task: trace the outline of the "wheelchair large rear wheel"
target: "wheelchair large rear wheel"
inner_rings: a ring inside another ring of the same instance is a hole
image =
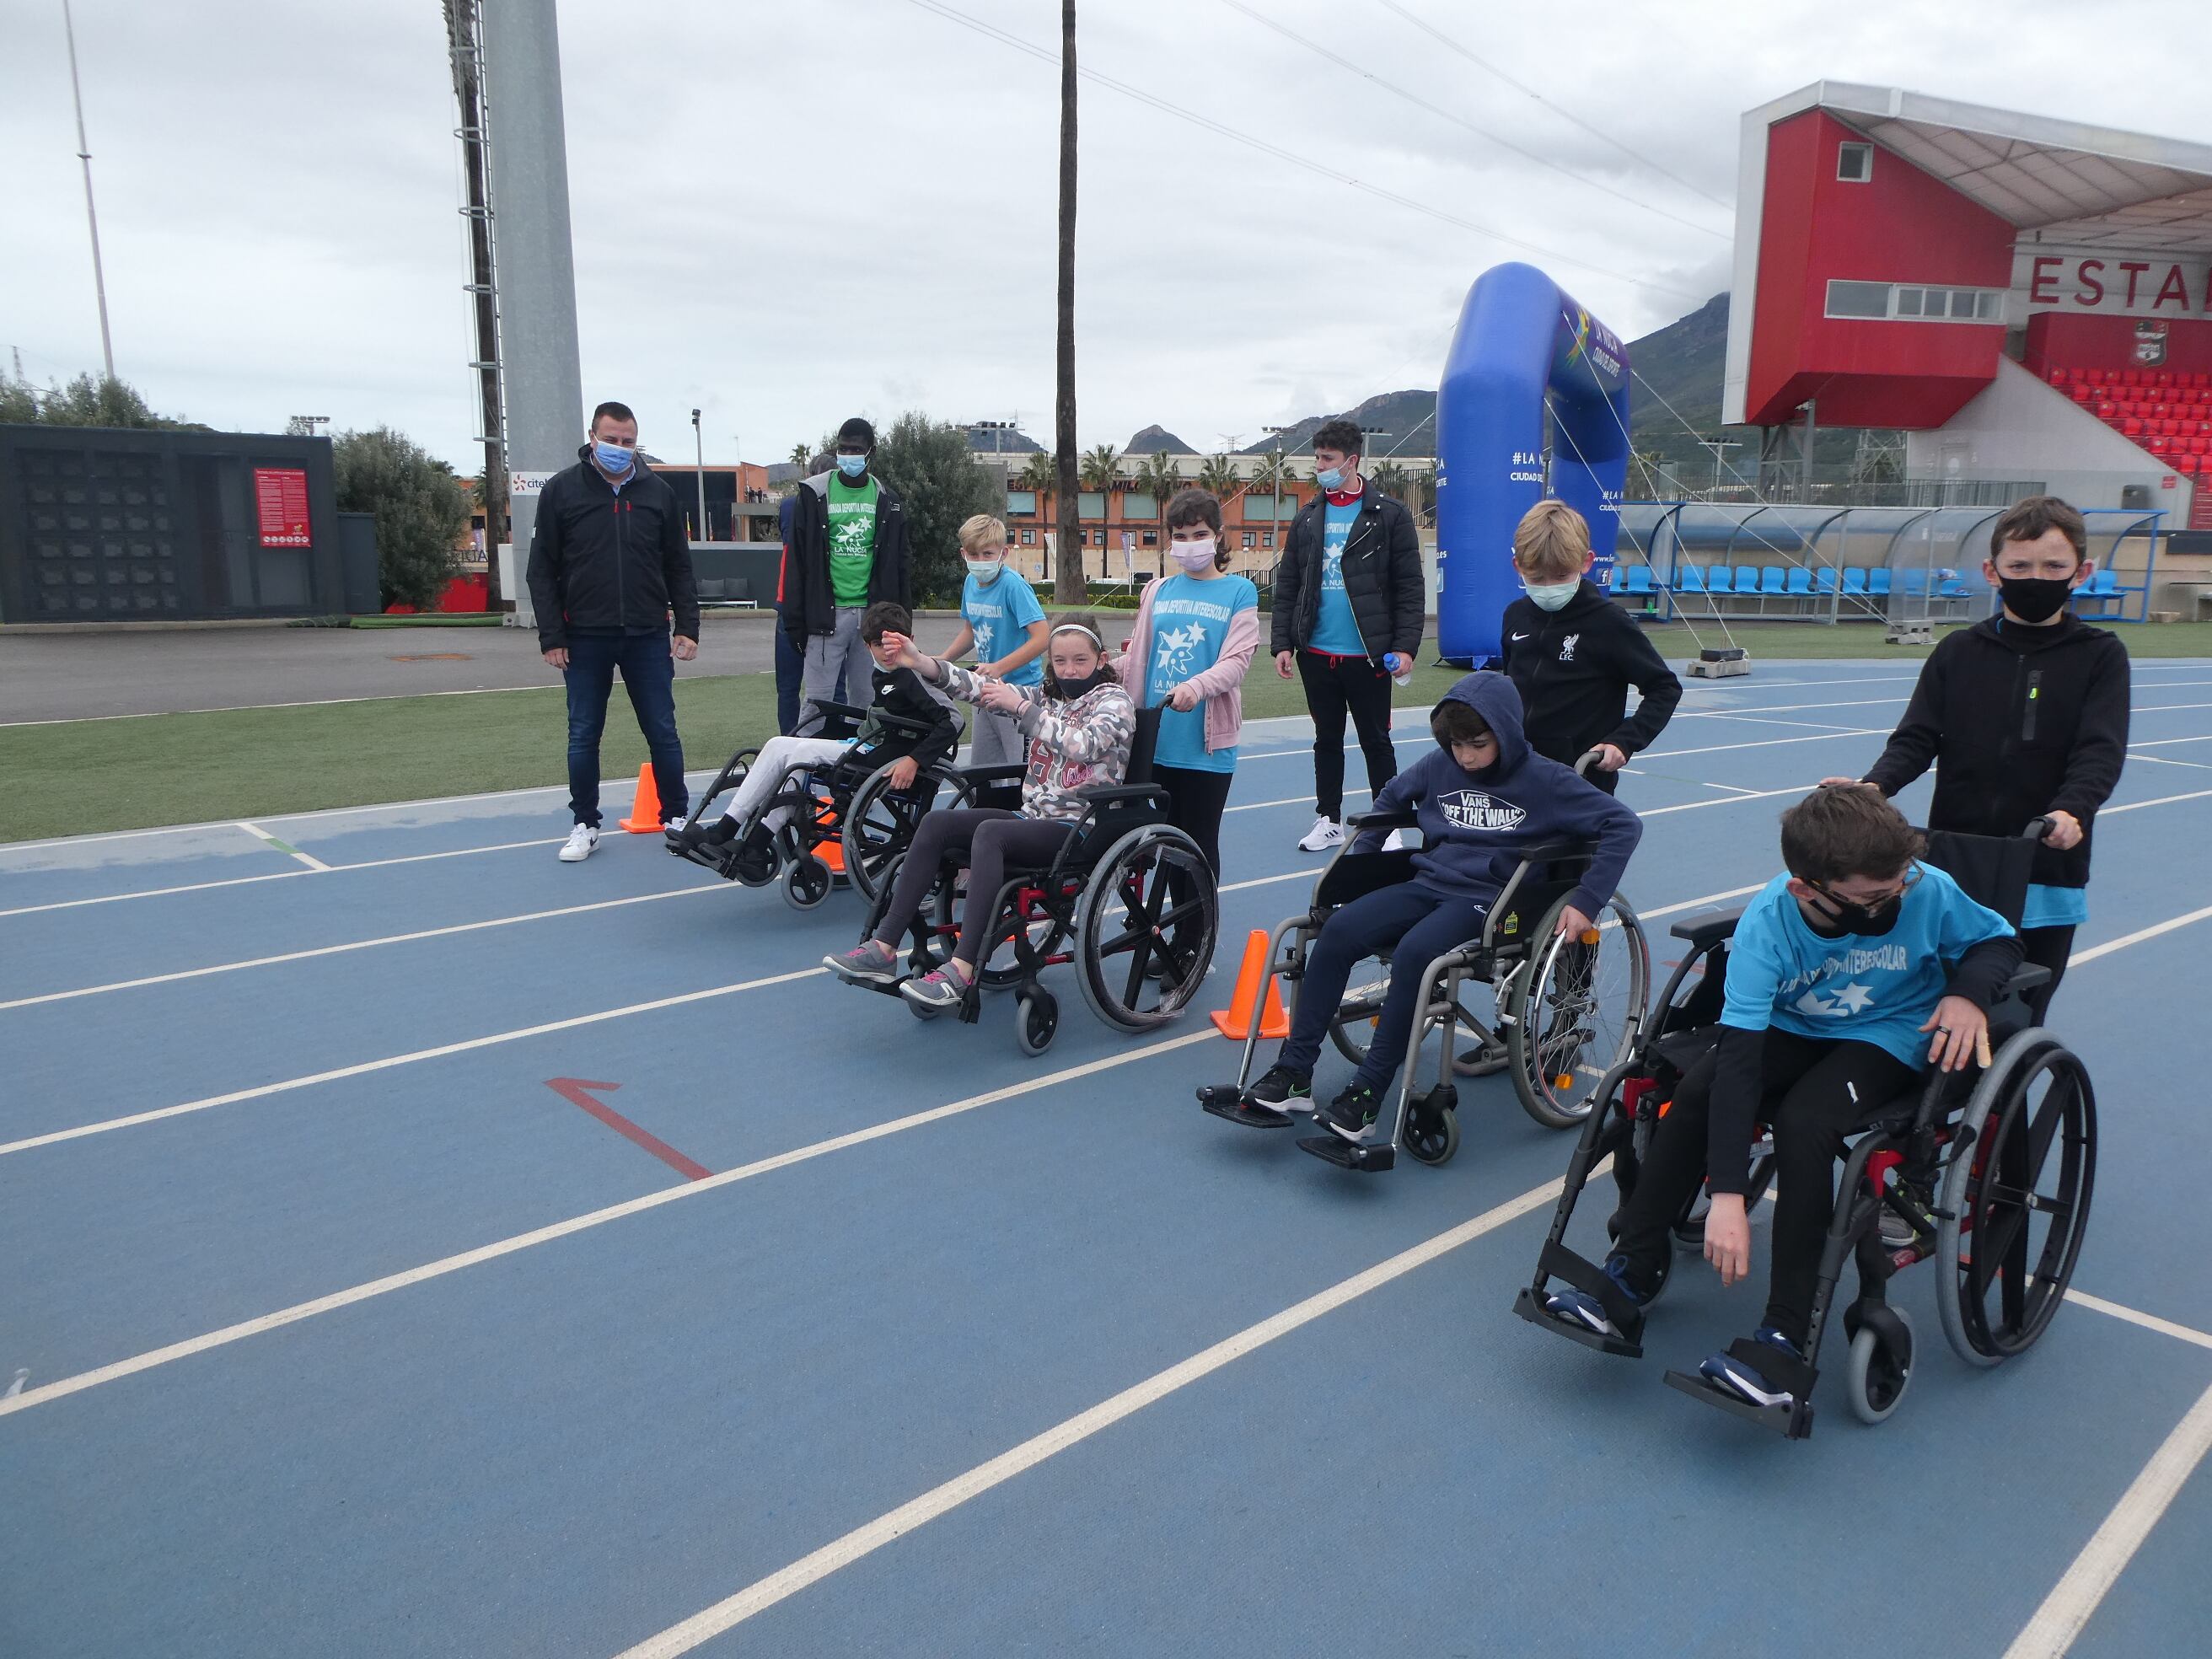
[[[1640,923],[1626,901],[1616,893],[1592,920],[1592,929],[1573,939],[1553,932],[1567,901],[1565,895],[1547,911],[1534,933],[1540,945],[1511,978],[1504,1022],[1510,1075],[1522,1106],[1535,1121],[1553,1128],[1579,1125],[1593,1107],[1596,1083],[1627,1055],[1635,1041],[1649,990],[1649,952]]]
[[[956,769],[940,765],[922,776],[908,791],[893,791],[889,785],[890,763],[873,770],[854,793],[844,814],[841,832],[844,869],[855,890],[865,899],[873,901],[884,873],[910,842],[923,815],[936,807],[958,808],[969,803],[969,783]]]
[[[1112,845],[1088,874],[1076,911],[1078,981],[1085,1000],[1101,1020],[1122,1030],[1142,1033],[1177,1018],[1204,986],[1215,947],[1219,906],[1213,873],[1194,842],[1182,830],[1157,823],[1132,829]]]
[[[1389,992],[1390,967],[1387,959],[1374,962],[1372,975],[1358,983],[1348,985],[1329,1030],[1330,1041],[1339,1052],[1356,1066],[1364,1063],[1370,1045],[1373,1028]]]
[[[2094,1091],[2081,1060],[2039,1027],[2019,1033],[2006,1042],[1980,1078],[1960,1119],[1939,1203],[1937,1303],[1948,1341],[1962,1359],[1976,1366],[1991,1366],[2032,1346],[2057,1311],[2078,1258],[2092,1196],[2097,1150]]]

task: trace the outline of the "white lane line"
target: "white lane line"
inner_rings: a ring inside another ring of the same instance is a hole
[[[660,901],[690,897],[735,890],[719,886],[687,888],[549,909],[277,954],[0,1001],[0,1012],[176,981],[477,932]]]
[[[2212,1388],[2208,1388],[2159,1447],[2005,1652],[2005,1659],[2058,1659],[2069,1650],[2103,1599],[2212,1446]]]
[[[2212,734],[2136,742],[2131,742],[2130,749],[2154,748],[2212,741]]]
[[[1638,818],[1649,818],[1678,812],[1707,809],[1754,800],[1808,793],[1817,785],[1809,784],[1778,789],[1744,793],[1711,800],[1702,800],[1666,806],[1640,810],[1638,813]]]
[[[1729,752],[1734,750],[1831,740],[1844,736],[1887,735],[1890,727],[1876,728],[1843,728],[1808,737],[1790,738],[1667,750],[1645,750],[1643,757],[1648,760],[1672,760],[1692,755]]]
[[[2212,794],[2212,790],[2203,790],[2109,805],[2100,809],[2098,815],[2100,818],[2127,811],[2200,799]]]
[[[284,842],[272,833],[249,821],[235,822],[235,827],[277,850],[288,854],[313,871],[326,872],[332,867]]]
[[[2127,758],[2149,763],[2156,763],[2198,769],[2212,769],[2212,764],[2179,760],[2137,752],[2131,749],[2127,752]]]
[[[500,1240],[34,1388],[0,1402],[0,1417],[24,1410],[362,1302],[769,1173],[1162,1054],[1218,1038],[1211,1028],[1143,1046],[797,1148],[696,1180],[684,1181],[649,1194]]]
[[[71,1140],[428,1060],[817,976],[827,976],[827,970],[818,966],[683,994],[429,1048],[0,1144],[1,1157]]]
[[[2212,1333],[2208,1333],[2112,1302],[2087,1292],[2069,1288],[2065,1293],[2065,1299],[2093,1310],[2176,1339],[2212,1351]]]
[[[2132,705],[2130,710],[2132,714],[2162,712],[2179,712],[2212,708],[2212,702],[2175,705]]]
[[[1562,1183],[1555,1179],[1456,1225],[1261,1321],[1158,1372],[874,1519],[675,1626],[623,1651],[618,1659],[674,1659],[901,1537],[1274,1341],[1555,1200]]]
[[[2069,967],[2076,966],[2212,917],[2212,906],[2208,906],[2071,954],[2069,959]]]
[[[1813,730],[1832,733],[1856,732],[1859,728],[1850,728],[1831,722],[1814,722],[1795,720],[1769,718],[1758,715],[1746,714],[1736,717],[1743,722],[1776,727]]]
[[[324,866],[319,870],[299,869],[247,877],[226,878],[0,909],[1,918],[212,890],[308,876],[408,865],[465,856],[559,845],[564,837],[549,837]]]

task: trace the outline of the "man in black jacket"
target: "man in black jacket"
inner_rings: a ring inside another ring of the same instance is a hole
[[[1357,731],[1371,791],[1378,793],[1397,771],[1390,732],[1392,676],[1409,671],[1422,639],[1425,595],[1419,538],[1408,509],[1369,486],[1358,471],[1364,441],[1355,422],[1336,418],[1318,428],[1313,440],[1317,492],[1292,522],[1273,580],[1272,641],[1278,672],[1286,679],[1297,670],[1315,727],[1316,822],[1299,844],[1302,850],[1322,851],[1342,842],[1343,740],[1347,711]]]
[[[1893,797],[1935,763],[1938,773],[1927,821],[1931,829],[1992,836],[2016,836],[2035,817],[2052,823],[2038,849],[2021,932],[2027,962],[2051,969],[2051,980],[2030,996],[2039,1021],[2067,964],[2075,927],[2085,920],[2094,815],[2115,788],[2125,759],[2131,682],[2126,648],[2112,633],[2082,623],[2066,609],[2069,597],[2092,573],[2083,517],[2059,497],[2037,496],[2017,502],[1994,526],[1984,574],[2001,595],[2000,615],[1943,638],[1926,661],[1904,717],[1863,782]]]
[[[867,684],[873,665],[861,636],[860,620],[869,605],[887,602],[910,606],[910,565],[906,519],[899,498],[870,469],[876,438],[869,422],[857,416],[844,422],[837,435],[833,472],[807,480],[795,491],[784,575],[781,627],[804,655],[801,709],[796,735],[811,735],[823,722],[817,704],[832,700],[841,675],[852,689]]]
[[[679,827],[689,813],[684,759],[675,718],[672,661],[696,656],[700,616],[684,514],[673,491],[636,455],[637,422],[628,406],[610,401],[598,405],[577,464],[550,478],[541,491],[527,568],[543,656],[566,680],[568,723],[568,762],[574,827],[558,855],[563,862],[588,858],[599,839],[599,744],[614,674],[617,669],[649,749],[662,819]]]
[[[1683,687],[1630,614],[1584,575],[1593,562],[1587,523],[1573,507],[1549,499],[1531,508],[1516,532],[1512,557],[1527,591],[1506,607],[1501,624],[1501,665],[1522,696],[1525,734],[1539,755],[1570,766],[1594,748],[1600,754],[1588,778],[1610,794],[1627,759],[1656,741],[1680,702]],[[1626,693],[1633,684],[1640,698],[1634,717],[1626,716]]]

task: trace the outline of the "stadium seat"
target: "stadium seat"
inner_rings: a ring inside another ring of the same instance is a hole
[[[2116,420],[2118,416],[2118,409],[2116,404],[2109,400],[2099,401],[2095,405],[2094,412],[2100,420],[2110,422]]]
[[[2189,452],[2193,454],[2203,455],[2212,450],[2212,440],[2200,434],[2189,437],[2187,442]]]
[[[1789,592],[1790,573],[1782,567],[1775,566],[1761,567],[1759,573],[1759,591],[1762,596],[1784,597]]]
[[[1892,590],[1892,580],[1890,569],[1885,567],[1877,567],[1869,571],[1868,592],[1870,597],[1887,597]]]
[[[1908,566],[1899,573],[1899,591],[1908,597],[1917,597],[1927,592],[1929,586],[1929,574],[1923,567]]]
[[[1733,580],[1731,568],[1717,562],[1710,567],[1706,573],[1706,591],[1714,593],[1728,593],[1733,592]]]
[[[1760,575],[1757,568],[1744,565],[1735,567],[1734,574],[1734,591],[1740,595],[1756,595],[1760,590]]]
[[[2100,386],[2107,383],[2107,372],[2101,368],[2092,368],[2086,371],[2088,380],[2093,385]]]
[[[2130,368],[2120,371],[2120,383],[2127,386],[2139,386],[2143,383],[2141,371]]]
[[[1703,593],[1705,590],[1704,574],[1699,567],[1692,563],[1686,563],[1680,567],[1677,575],[1675,586],[1677,592],[1689,593]]]
[[[2093,397],[2093,389],[2086,384],[2077,382],[2064,387],[2070,398],[2078,404],[2087,404]]]
[[[1785,591],[1789,595],[1797,597],[1810,597],[1814,591],[1814,572],[1802,566],[1794,566],[1788,571]]]
[[[2085,595],[2098,598],[2116,598],[2118,592],[2118,573],[2109,568],[2103,568],[2095,572],[2081,591]]]
[[[1833,567],[1822,566],[1815,574],[1815,591],[1818,595],[1826,596],[1836,592],[1838,586],[1838,574]]]
[[[1868,573],[1864,568],[1854,567],[1845,569],[1843,574],[1841,587],[1842,593],[1846,596],[1864,596],[1868,592]]]
[[[1621,592],[1626,596],[1647,598],[1656,592],[1651,571],[1648,565],[1637,565],[1626,568]]]
[[[2171,371],[2160,370],[2156,372],[2154,384],[2161,387],[2170,387],[2175,384],[2174,375]]]
[[[2139,436],[2143,433],[2143,424],[2139,417],[2130,416],[2123,418],[2120,423],[2120,428],[2124,434],[2132,438]]]

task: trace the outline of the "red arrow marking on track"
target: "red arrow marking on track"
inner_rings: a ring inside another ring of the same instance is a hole
[[[617,1083],[560,1078],[545,1080],[548,1087],[690,1180],[702,1179],[713,1173],[592,1097],[589,1091],[614,1091],[623,1086]]]

